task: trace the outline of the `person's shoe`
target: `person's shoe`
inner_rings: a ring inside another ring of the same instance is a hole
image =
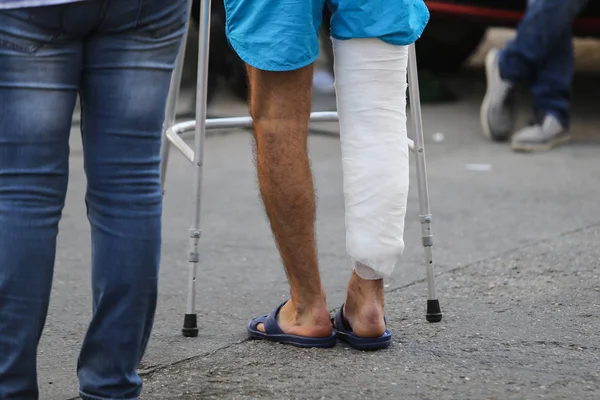
[[[569,142],[571,138],[570,134],[564,126],[552,115],[546,115],[541,123],[535,124],[522,129],[514,134],[511,140],[511,147],[516,151],[522,152],[545,151],[549,150],[561,144]]]
[[[507,140],[513,131],[514,127],[516,111],[513,92],[514,85],[510,82],[503,80],[500,75],[498,60],[499,60],[499,50],[493,49],[488,52],[485,61],[485,66],[487,82],[487,89],[480,110],[480,118],[483,132],[485,136],[492,140],[497,141]]]

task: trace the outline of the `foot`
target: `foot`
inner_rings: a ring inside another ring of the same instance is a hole
[[[486,137],[495,141],[507,140],[514,129],[515,113],[513,90],[514,85],[510,82],[503,80],[500,75],[499,64],[499,50],[493,49],[488,52],[485,61],[485,66],[487,82],[487,89],[480,110],[480,118],[483,132]]]
[[[383,280],[364,280],[359,278],[357,274],[353,271],[347,290],[347,295],[343,310],[344,322],[347,322],[356,336],[363,338],[376,338],[382,336],[386,331],[384,307],[384,293]]]
[[[549,150],[561,144],[569,142],[571,137],[566,128],[553,116],[548,114],[543,119],[541,123],[534,124],[523,129],[514,134],[511,140],[511,147],[516,151],[522,152],[545,151]]]
[[[277,323],[282,331],[287,334],[295,335],[305,337],[319,338],[332,336],[332,328],[330,320],[330,314],[324,301],[315,306],[309,307],[297,307],[291,299],[281,308],[277,316]],[[259,331],[265,333],[265,328],[262,322],[255,327]]]

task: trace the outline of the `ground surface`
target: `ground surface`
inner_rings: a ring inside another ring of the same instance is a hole
[[[202,258],[198,279],[199,338],[182,339],[180,331],[184,311],[187,273],[187,230],[191,219],[192,168],[178,153],[171,154],[165,199],[164,240],[159,307],[154,331],[142,369],[146,381],[144,399],[249,399],[392,398],[415,399],[592,399],[600,397],[600,246],[600,169],[598,144],[585,141],[598,137],[600,118],[597,112],[600,87],[597,70],[580,67],[574,89],[573,130],[580,142],[542,155],[517,155],[504,144],[490,144],[479,135],[478,110],[484,87],[482,70],[478,66],[445,79],[462,97],[458,103],[424,106],[423,111],[434,235],[438,290],[445,316],[442,324],[427,324],[423,317],[426,293],[418,224],[416,185],[412,185],[406,231],[406,252],[403,264],[387,287],[389,323],[395,338],[391,349],[376,353],[359,353],[341,345],[329,351],[301,350],[246,340],[245,324],[250,317],[269,311],[288,296],[286,282],[258,196],[252,160],[250,136],[244,130],[211,136],[207,141],[204,180]],[[80,145],[74,128],[69,194],[63,220],[51,305],[38,359],[41,399],[62,400],[76,396],[75,368],[78,351],[91,313],[88,228],[83,201],[85,186]],[[319,200],[317,224],[322,272],[331,310],[343,302],[345,281],[350,271],[345,252],[339,144],[335,136],[312,135],[309,143]],[[222,98],[210,111],[214,114],[240,114],[246,108]],[[315,109],[330,109],[335,103],[332,97],[320,97],[315,100]],[[523,122],[529,109],[525,97],[521,98]],[[334,124],[314,126],[321,131],[335,131]]]

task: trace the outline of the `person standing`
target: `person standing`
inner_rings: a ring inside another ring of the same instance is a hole
[[[162,199],[159,174],[161,136],[166,100],[172,71],[188,21],[188,2],[176,0],[0,0],[0,399],[34,400],[39,397],[36,369],[37,348],[44,326],[50,298],[59,221],[64,204],[68,181],[69,135],[77,95],[81,100],[81,128],[87,188],[85,200],[91,229],[93,314],[78,359],[77,369],[80,397],[87,400],[138,399],[143,385],[136,370],[147,346],[155,314],[160,256]]]
[[[409,182],[409,163],[406,110],[408,46],[419,38],[429,19],[429,13],[423,0],[314,0],[308,1],[286,0],[225,0],[228,39],[235,51],[247,65],[250,87],[250,113],[253,118],[259,188],[290,285],[290,298],[268,314],[252,319],[247,326],[250,337],[305,347],[332,347],[339,338],[358,349],[382,349],[391,343],[391,332],[387,329],[384,308],[384,280],[392,274],[401,257],[404,247],[403,235]],[[337,108],[339,117],[346,219],[346,247],[350,260],[346,302],[339,309],[332,324],[320,275],[315,233],[315,194],[307,147],[313,80],[313,65],[319,54],[318,37],[325,3],[331,11],[331,29]]]

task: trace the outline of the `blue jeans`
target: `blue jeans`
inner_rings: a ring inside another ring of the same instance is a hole
[[[516,83],[521,83],[526,85],[530,88],[534,102],[534,108],[538,117],[548,114],[555,116],[566,128],[569,123],[569,105],[571,85],[574,72],[574,60],[571,27],[573,20],[586,4],[588,0],[530,0],[528,9],[517,30],[516,38],[512,41],[501,51],[499,61],[500,74],[503,79]]]
[[[91,230],[93,315],[80,352],[77,371],[82,399],[136,399],[140,395],[142,383],[136,371],[145,350],[152,327],[157,298],[157,283],[160,257],[162,200],[159,176],[161,132],[170,77],[188,18],[186,0],[88,0],[56,6],[0,11],[0,399],[37,399],[36,354],[48,307],[54,266],[57,234],[67,187],[71,122],[77,94],[81,97],[82,119],[81,126],[87,183],[86,202]]]

